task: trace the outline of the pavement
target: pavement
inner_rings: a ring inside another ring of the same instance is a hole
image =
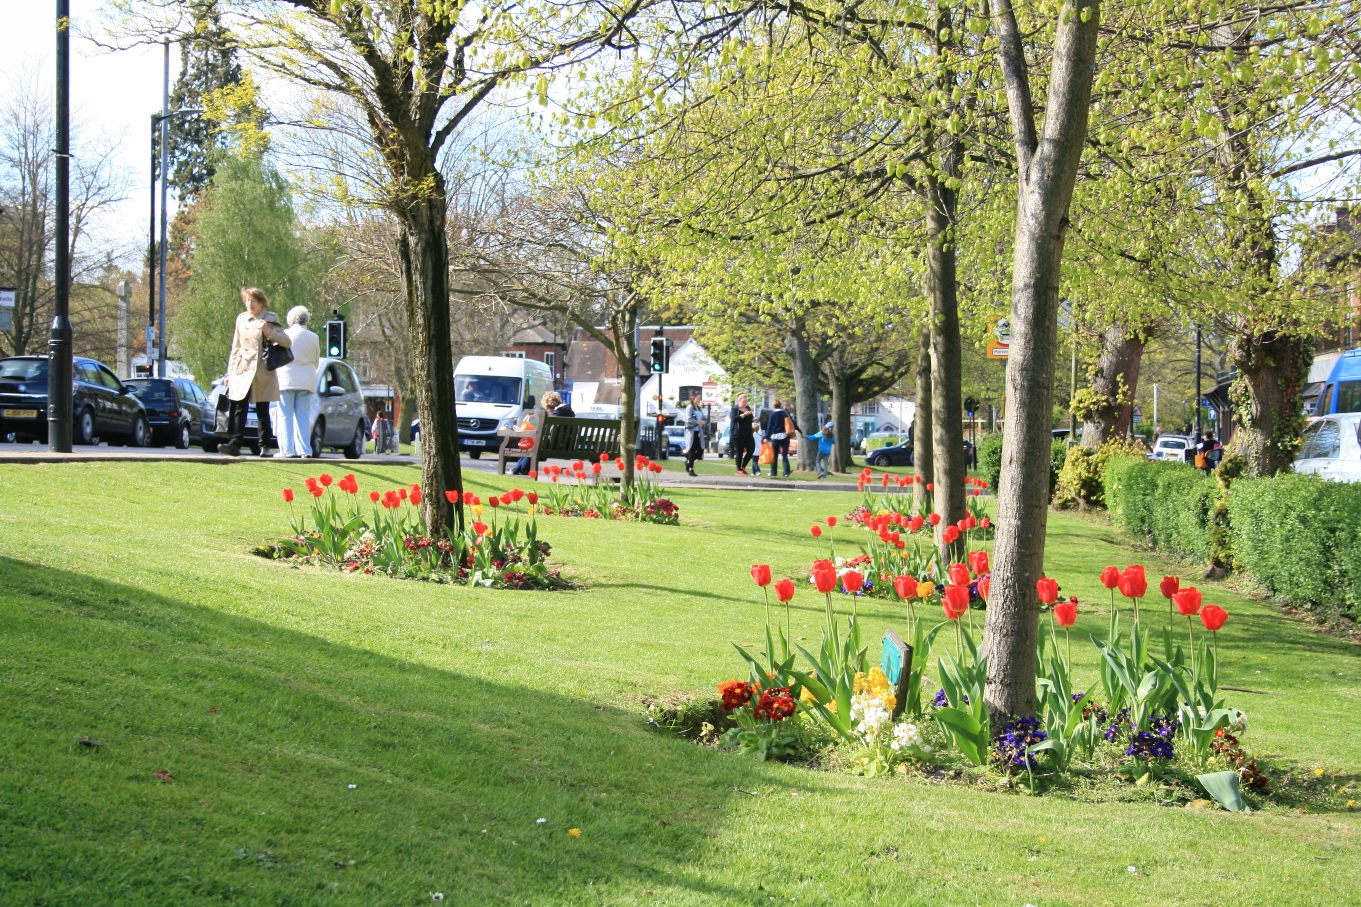
[[[110,447],[106,445],[76,446],[70,454],[49,452],[45,446],[38,444],[0,443],[0,464],[88,463],[154,461],[223,464],[278,461],[277,457],[266,460],[246,454],[236,458],[217,453],[210,454],[198,449]],[[823,480],[793,478],[787,479],[747,476],[699,475],[692,477],[682,472],[666,471],[661,476],[662,485],[701,489],[720,489],[773,492],[790,491],[856,491],[856,483],[848,477],[836,477]],[[351,463],[356,462],[420,466],[420,456],[366,454],[360,461],[347,461],[340,453],[328,452],[318,458],[299,462]],[[495,473],[497,461],[495,457],[474,460],[466,456],[462,460],[462,469],[486,473]],[[564,483],[571,483],[572,479],[564,478]]]

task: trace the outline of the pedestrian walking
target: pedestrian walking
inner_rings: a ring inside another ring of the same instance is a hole
[[[1217,466],[1222,454],[1222,448],[1211,431],[1206,431],[1203,438],[1197,446],[1195,456],[1195,466],[1199,468],[1208,476]]]
[[[558,392],[550,390],[544,393],[541,400],[543,411],[541,418],[549,415],[561,418],[574,418],[575,414],[570,405],[564,402]],[[512,470],[511,475],[527,475],[531,467],[531,457],[527,455],[520,458]],[[523,451],[532,451],[536,442],[534,438],[524,438],[519,441],[519,449]],[[522,430],[529,430],[535,427],[528,417],[522,426]]]
[[[835,439],[834,424],[828,421],[820,431],[812,435],[805,436],[807,441],[818,440],[818,452],[816,460],[817,479],[828,478],[830,461],[834,449]]]
[[[756,420],[754,411],[750,407],[747,394],[740,394],[734,406],[735,414],[730,423],[730,441],[736,457],[736,475],[747,475],[747,464],[752,463],[756,475],[760,474],[759,465],[756,461]]]
[[[297,306],[289,310],[286,319],[288,325],[284,332],[289,337],[293,360],[276,370],[280,390],[278,409],[280,415],[277,436],[281,455],[288,458],[311,457],[315,452],[311,448],[311,431],[315,416],[315,386],[320,350],[319,337],[309,329],[310,312],[305,306]]]
[[[685,457],[687,474],[697,476],[692,467],[695,461],[703,458],[704,444],[704,431],[706,420],[701,404],[701,392],[692,389],[685,417]]]
[[[279,401],[279,382],[276,372],[269,367],[270,345],[289,348],[293,342],[276,315],[269,311],[267,295],[257,287],[240,291],[245,312],[237,316],[225,378],[229,399],[229,441],[218,449],[229,456],[239,456],[244,442],[248,409],[253,404],[257,415],[260,456],[271,457],[268,445],[271,436],[270,403]]]
[[[391,426],[387,419],[385,411],[380,409],[372,425],[371,436],[374,443],[374,454],[378,455],[387,451],[390,444]]]
[[[797,425],[782,401],[774,400],[774,407],[765,420],[765,433],[775,455],[775,460],[770,465],[770,477],[776,477],[777,471],[776,466],[778,461],[782,459],[784,477],[788,478],[791,474],[789,459],[790,440],[798,431]]]

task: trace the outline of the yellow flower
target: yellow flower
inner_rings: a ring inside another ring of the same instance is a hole
[[[1325,770],[1321,768],[1316,768],[1313,772],[1315,776],[1322,776],[1325,774]]]
[[[536,506],[531,504],[528,510],[528,515],[533,516],[536,512]]]
[[[818,702],[817,698],[812,694],[811,690],[804,686],[800,694],[800,701],[806,705],[811,707]]]
[[[926,598],[935,594],[935,584],[927,581],[922,581],[917,584],[916,593],[919,598]]]
[[[472,509],[475,516],[480,518],[482,514],[483,510],[483,506],[480,504],[472,505]]]
[[[867,675],[863,672],[857,672],[854,677],[853,682],[853,692],[857,693],[864,692],[868,687],[868,680]]]
[[[894,693],[888,693],[880,696],[879,698],[885,709],[892,713],[895,708],[897,703],[896,696]]]
[[[575,838],[580,838],[582,833],[579,828],[571,828],[568,832],[569,835]]]

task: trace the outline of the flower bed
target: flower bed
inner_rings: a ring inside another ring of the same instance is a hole
[[[489,496],[485,505],[479,497],[465,491],[461,499],[470,520],[435,537],[428,536],[419,510],[423,495],[419,485],[361,494],[355,475],[348,474],[337,481],[326,473],[304,481],[311,499],[307,514],[300,516],[294,507],[294,489],[283,489],[283,498],[290,508],[291,537],[256,550],[265,556],[338,569],[342,571],[493,588],[550,590],[568,587],[559,570],[547,565],[552,547],[538,537],[535,509],[537,496],[517,488],[498,496]],[[447,491],[450,502],[458,500],[458,492]],[[485,512],[490,522],[481,521]]]
[[[670,525],[679,525],[679,508],[670,500],[661,496],[661,487],[654,477],[662,472],[662,467],[644,456],[635,456],[635,480],[632,486],[624,486],[621,481],[619,488],[603,474],[612,463],[608,454],[601,454],[598,462],[575,461],[568,469],[553,464],[528,473],[533,480],[547,479],[544,501],[539,512],[545,515],[648,522]],[[612,465],[617,474],[623,476],[625,460],[614,458]],[[575,484],[568,485],[559,481],[564,475],[575,479]]]
[[[766,639],[763,653],[739,649],[750,676],[720,683],[721,708],[737,721],[721,738],[722,745],[763,758],[807,761],[873,775],[900,772],[928,774],[960,768],[1004,786],[1026,785],[1032,792],[1062,786],[1078,760],[1085,778],[1160,789],[1187,801],[1209,794],[1230,810],[1246,808],[1245,794],[1261,798],[1272,791],[1268,776],[1240,741],[1247,729],[1247,714],[1226,704],[1218,679],[1217,632],[1229,618],[1220,606],[1202,605],[1201,592],[1166,576],[1156,589],[1169,603],[1166,623],[1143,604],[1149,587],[1142,566],[1105,569],[1100,580],[1111,592],[1112,614],[1105,640],[1091,639],[1100,656],[1100,676],[1085,692],[1074,684],[1069,633],[1081,606],[1075,597],[1062,600],[1057,581],[1042,577],[1035,589],[1042,614],[1034,715],[1011,716],[998,727],[984,702],[988,662],[963,618],[975,598],[987,599],[990,582],[986,552],[972,551],[963,563],[917,562],[926,575],[884,576],[880,559],[868,552],[839,562],[824,557],[813,562],[809,581],[825,601],[821,644],[811,651],[790,641],[788,609],[800,586],[788,578],[774,582],[769,566],[754,565],[751,575],[766,597]],[[856,603],[860,595],[888,594],[904,603],[913,658],[900,703],[897,682],[869,661],[869,646],[862,643]],[[931,627],[916,611],[915,604],[939,605],[945,619]],[[786,609],[785,624],[771,618],[770,588]],[[902,550],[890,532],[886,542],[894,553]],[[925,676],[934,655],[936,682]],[[1117,590],[1128,606],[1117,606]]]
[[[857,478],[857,487],[862,497],[861,503],[847,515],[847,520],[852,523],[869,527],[874,517],[897,516],[908,518],[933,519],[932,525],[938,524],[940,517],[931,515],[934,483],[925,483],[924,507],[919,507],[912,488],[921,483],[920,476],[892,476],[886,473],[881,475],[877,490],[871,469],[865,468]],[[975,528],[980,530],[979,538],[990,538],[991,522],[987,515],[980,495],[989,488],[987,482],[978,478],[966,477],[966,508]]]

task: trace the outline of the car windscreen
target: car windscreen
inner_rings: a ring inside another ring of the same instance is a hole
[[[149,402],[168,402],[174,399],[170,385],[164,381],[143,379],[141,380],[130,380],[125,382],[140,399]]]
[[[1361,412],[1361,380],[1349,380],[1340,382],[1337,387],[1337,404],[1334,412],[1343,413]]]
[[[1188,444],[1184,441],[1176,439],[1164,439],[1160,441],[1160,446],[1169,449],[1184,450]]]
[[[456,402],[461,403],[483,403],[517,405],[521,402],[521,379],[512,377],[488,375],[455,375]]]
[[[45,382],[47,377],[48,361],[44,359],[8,359],[0,361],[0,379],[7,379],[21,381]]]

